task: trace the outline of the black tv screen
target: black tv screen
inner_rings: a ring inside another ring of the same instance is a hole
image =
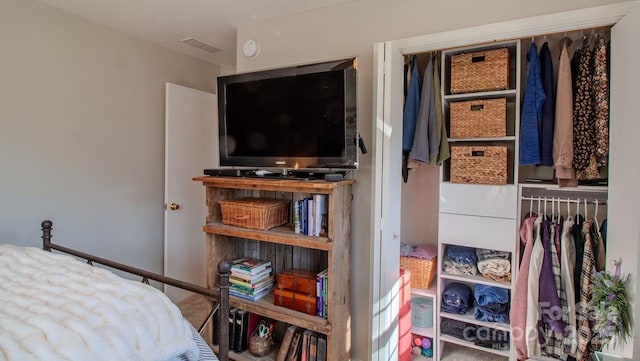
[[[337,61],[219,77],[218,82],[220,152],[220,166],[250,168],[317,169],[357,169],[356,59],[346,59]]]

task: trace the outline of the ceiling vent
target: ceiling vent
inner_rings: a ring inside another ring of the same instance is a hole
[[[180,40],[184,43],[195,47],[208,52],[211,53],[216,53],[221,51],[221,49],[214,47],[199,40],[191,37]]]

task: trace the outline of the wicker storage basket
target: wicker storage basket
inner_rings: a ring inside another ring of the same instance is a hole
[[[412,288],[428,289],[436,275],[437,269],[437,256],[430,260],[403,256],[400,259],[400,267],[410,271],[410,283]]]
[[[503,90],[508,88],[509,84],[509,51],[506,47],[498,49],[464,54],[454,55],[451,58],[451,72],[450,90],[452,94],[498,90]]]
[[[450,178],[451,182],[456,183],[495,184],[499,185],[506,184],[507,180],[507,148],[504,146],[451,146],[451,161]]]
[[[506,134],[506,98],[499,98],[497,99],[486,99],[458,102],[452,102],[450,105],[450,134],[451,138],[498,137],[504,137]]]
[[[265,230],[287,223],[289,216],[289,202],[281,199],[257,198],[239,198],[241,199],[224,200],[218,201],[221,207],[222,217],[222,221],[224,224],[237,226],[254,229]]]

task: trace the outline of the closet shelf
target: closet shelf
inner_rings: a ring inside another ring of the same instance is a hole
[[[437,282],[432,282],[431,286],[427,289],[423,289],[413,288],[411,289],[411,293],[414,295],[431,298],[435,298],[437,295]]]
[[[413,334],[416,334],[424,337],[433,338],[434,334],[434,329],[433,327],[425,328],[414,326],[413,325],[411,330]]]
[[[510,323],[505,323],[489,322],[476,320],[473,314],[473,307],[470,311],[463,315],[448,313],[444,312],[440,312],[440,318],[446,318],[464,322],[494,329],[510,332]]]
[[[439,340],[444,341],[479,350],[495,354],[500,356],[507,357],[511,357],[511,350],[501,350],[493,349],[482,347],[476,345],[472,342],[461,339],[447,335],[441,334],[439,336]]]
[[[503,137],[497,137],[475,138],[448,138],[449,143],[462,142],[489,142],[493,141],[497,142],[506,141],[515,141],[517,137],[513,136],[507,136]]]
[[[508,90],[493,91],[472,93],[454,94],[444,95],[444,100],[453,101],[459,101],[471,99],[487,99],[501,97],[505,97],[509,99],[516,97],[517,93],[517,89],[506,89]]]
[[[469,283],[480,284],[508,289],[512,289],[512,282],[500,282],[489,279],[480,275],[457,275],[441,272],[439,276],[443,279],[447,279],[456,281]]]

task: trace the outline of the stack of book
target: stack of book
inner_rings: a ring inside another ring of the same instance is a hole
[[[316,315],[319,317],[328,318],[328,303],[326,302],[328,295],[328,269],[324,269],[316,275],[316,296],[317,300],[316,307]]]
[[[284,336],[275,361],[327,361],[327,345],[326,336],[303,328],[291,325],[287,329]]]
[[[299,200],[295,202],[293,212],[294,232],[314,236],[327,236],[328,220],[327,216],[328,210],[328,195],[322,194],[316,194],[311,197]]]
[[[233,265],[231,269],[230,281],[231,285],[229,291],[230,295],[253,301],[258,300],[271,292],[274,282],[274,278],[271,274],[272,269],[270,261],[261,260],[249,257],[244,257],[233,261]]]

